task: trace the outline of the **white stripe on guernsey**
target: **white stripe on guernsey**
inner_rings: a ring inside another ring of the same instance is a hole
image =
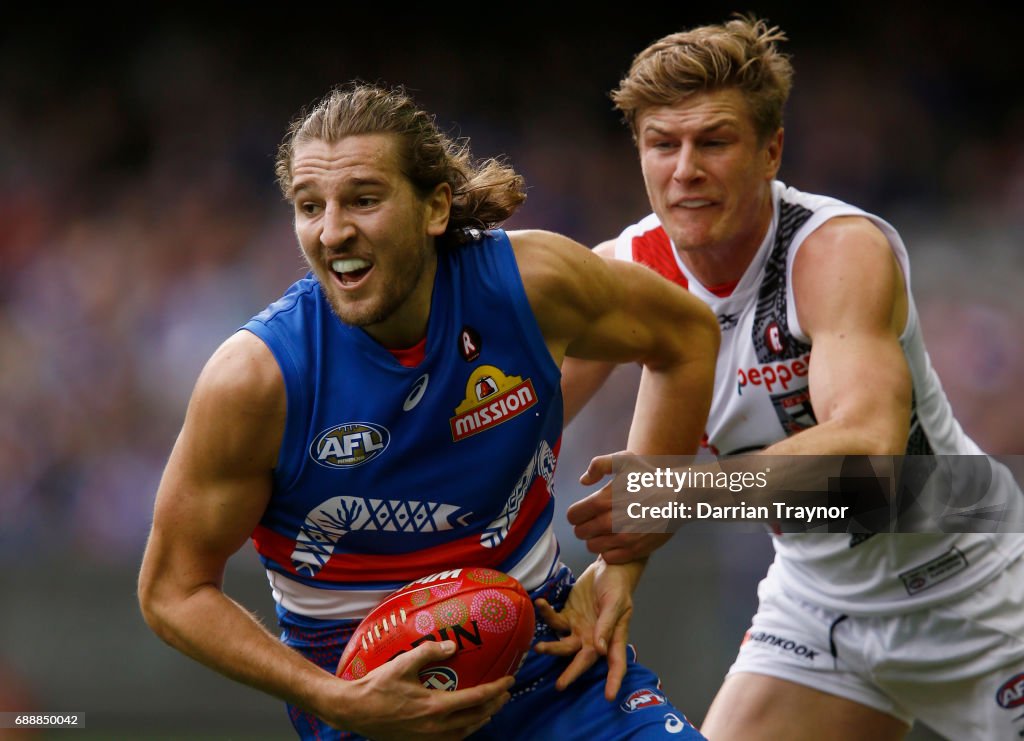
[[[267,573],[275,602],[291,612],[307,617],[328,620],[356,619],[360,620],[385,599],[395,589],[326,589],[310,586],[291,579],[275,571],[268,570]],[[519,581],[528,592],[540,587],[555,570],[558,564],[559,548],[550,524],[537,542],[508,573]]]
[[[643,218],[637,223],[627,227],[618,237],[615,244],[615,258],[620,260],[633,262],[632,244],[635,237],[641,236],[660,227],[661,225],[657,215],[652,213]]]

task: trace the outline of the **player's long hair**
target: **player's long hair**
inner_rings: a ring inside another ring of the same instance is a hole
[[[636,127],[639,113],[649,107],[674,105],[697,93],[730,88],[740,89],[749,104],[754,124],[760,138],[763,142],[782,125],[782,113],[792,85],[793,69],[788,55],[781,53],[775,45],[788,39],[779,28],[751,15],[740,15],[724,24],[704,26],[666,36],[653,43],[636,56],[628,73],[610,95],[617,109],[621,111],[635,138],[638,133]]]
[[[438,241],[439,246],[455,245],[468,240],[467,229],[487,229],[497,226],[511,216],[526,199],[524,180],[513,168],[496,159],[474,161],[467,140],[453,140],[439,130],[433,116],[419,108],[402,87],[388,88],[357,82],[353,82],[334,89],[311,108],[300,113],[292,123],[278,150],[275,167],[278,182],[286,198],[292,199],[292,166],[295,146],[303,141],[316,140],[335,142],[352,135],[386,133],[397,135],[401,142],[401,169],[422,196],[426,196],[440,183],[449,183],[454,194],[447,231]]]

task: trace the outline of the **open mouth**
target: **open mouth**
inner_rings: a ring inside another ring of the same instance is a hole
[[[366,260],[361,258],[340,258],[330,261],[330,268],[335,275],[342,286],[348,288],[357,286],[369,273],[373,269],[373,264]]]
[[[712,205],[714,204],[711,200],[698,199],[690,200],[681,201],[676,204],[677,207],[687,209],[697,209]]]

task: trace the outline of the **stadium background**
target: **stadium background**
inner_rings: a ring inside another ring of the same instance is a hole
[[[320,6],[276,11],[162,12],[146,21],[101,10],[58,15],[14,11],[0,32],[0,577],[0,710],[85,711],[89,728],[74,738],[288,738],[289,728],[280,702],[220,678],[161,644],[143,625],[133,588],[159,476],[200,366],[220,341],[304,272],[284,205],[272,180],[272,154],[290,117],[333,84],[357,77],[406,84],[448,131],[471,137],[477,156],[505,154],[528,179],[529,202],[508,225],[552,228],[594,245],[648,212],[632,145],[606,97],[637,51],[653,39],[679,28],[725,18],[734,7],[712,3],[691,11],[653,10],[635,16],[525,12],[485,26],[472,11],[422,9],[422,17],[370,10],[323,12]],[[971,16],[907,7],[874,10],[864,2],[836,8],[766,2],[756,9],[788,31],[797,70],[781,178],[801,189],[832,194],[881,213],[902,231],[911,251],[915,290],[930,350],[963,425],[990,452],[1024,453],[1020,419],[1024,410],[1024,252],[1024,103],[1018,89],[1024,67],[1014,38],[1022,18],[991,14],[973,3]],[[633,636],[643,659],[660,672],[668,692],[696,721],[701,718],[755,608],[754,588],[771,555],[766,534],[728,531],[684,534],[657,555],[638,594]],[[611,393],[604,413],[589,412],[567,431],[559,473],[559,524],[589,455],[620,448],[629,419],[629,400]],[[226,591],[272,621],[272,600],[250,547],[231,563]],[[563,555],[577,567],[589,559],[563,527]],[[628,369],[612,386],[627,389]]]

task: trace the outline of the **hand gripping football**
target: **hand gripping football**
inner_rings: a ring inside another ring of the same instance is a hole
[[[534,609],[529,596],[517,580],[501,572],[485,568],[474,567],[449,570],[418,579],[389,596],[364,619],[353,634],[339,662],[337,676],[347,680],[358,679],[400,654],[426,641],[453,640],[458,648],[450,658],[423,668],[419,674],[424,687],[452,691],[492,681],[517,671],[530,647],[535,627]]]

